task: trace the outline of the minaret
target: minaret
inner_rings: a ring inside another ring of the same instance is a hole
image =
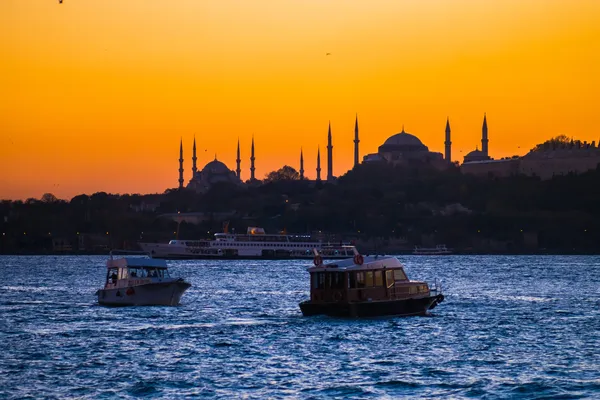
[[[180,141],[180,152],[179,165],[180,163],[179,170],[179,189],[182,189],[183,187],[184,180],[183,177],[183,153],[182,138]]]
[[[255,179],[255,163],[254,165],[255,157],[255,152],[254,141],[254,137],[252,137],[251,152],[251,158],[250,156],[251,165],[250,169],[251,173],[250,181],[254,181]]]
[[[240,179],[241,179],[241,167],[240,148],[240,144],[239,139],[238,137],[237,152],[237,160],[236,158],[237,166],[236,170],[237,178]]]
[[[331,125],[329,121],[328,136],[328,141],[327,152],[328,150],[327,180],[329,181],[333,180],[333,154],[332,150],[333,148],[332,144]]]
[[[316,179],[317,181],[321,181],[321,175],[320,158],[320,146],[318,147],[317,162],[317,166],[316,171],[317,175]]]
[[[193,155],[192,159],[193,163],[192,170],[193,171],[192,178],[195,177],[197,171],[197,167],[196,160],[197,162],[196,149],[196,145],[195,136],[194,134],[193,151]]]
[[[356,167],[359,163],[359,137],[358,118],[356,114],[355,127],[355,134],[354,145],[355,143],[354,152],[354,167]]]
[[[488,131],[487,124],[486,115],[484,112],[484,119],[482,129],[482,151],[486,157],[489,157],[488,152]]]
[[[451,143],[452,145],[451,138],[451,131],[449,122],[449,118],[447,118],[447,122],[445,130],[445,160],[449,163],[451,163]]]
[[[299,172],[300,174],[300,180],[303,180],[304,178],[304,173],[303,152],[301,147],[300,160],[300,168]]]

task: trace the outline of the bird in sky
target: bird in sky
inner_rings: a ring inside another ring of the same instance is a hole
[[[327,54],[326,52],[326,56],[330,55],[332,54],[328,52]]]
[[[59,0],[59,4],[62,4],[63,2],[63,0]]]

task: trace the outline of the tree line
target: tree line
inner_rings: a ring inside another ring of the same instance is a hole
[[[267,232],[284,231],[291,233],[318,233],[345,240],[355,240],[367,247],[405,245],[407,249],[415,245],[442,243],[463,252],[530,252],[591,253],[600,251],[600,169],[577,175],[558,176],[548,180],[519,175],[503,178],[465,175],[455,165],[443,172],[422,165],[399,166],[383,163],[368,163],[359,165],[333,182],[302,180],[296,170],[288,166],[268,174],[262,184],[238,186],[219,182],[204,194],[185,189],[169,189],[161,194],[112,194],[101,192],[62,200],[47,192],[41,198],[22,201],[5,201],[0,202],[1,227],[0,252],[6,254],[56,252],[56,242],[70,243],[73,252],[85,250],[85,236],[104,243],[99,249],[114,248],[135,249],[138,241],[164,241],[174,238],[212,238],[214,233],[221,230],[226,219],[230,230],[243,233],[248,226],[262,226]],[[177,222],[176,214],[195,213],[202,216],[200,223]]]

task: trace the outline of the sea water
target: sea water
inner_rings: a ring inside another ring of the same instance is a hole
[[[99,307],[94,292],[104,284],[106,256],[4,256],[0,258],[0,398],[233,398],[466,398],[600,398],[600,256],[400,256],[410,279],[441,280],[446,298],[428,317],[389,317],[366,319],[345,319],[325,317],[303,317],[297,304],[309,297],[307,261],[169,261],[171,274],[184,277],[194,285],[183,295],[180,307]]]

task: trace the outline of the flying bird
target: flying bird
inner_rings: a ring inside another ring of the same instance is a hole
[[[330,55],[332,54],[328,52],[327,54],[326,52],[326,56]]]
[[[59,0],[59,4],[62,4],[63,2],[63,0]]]

